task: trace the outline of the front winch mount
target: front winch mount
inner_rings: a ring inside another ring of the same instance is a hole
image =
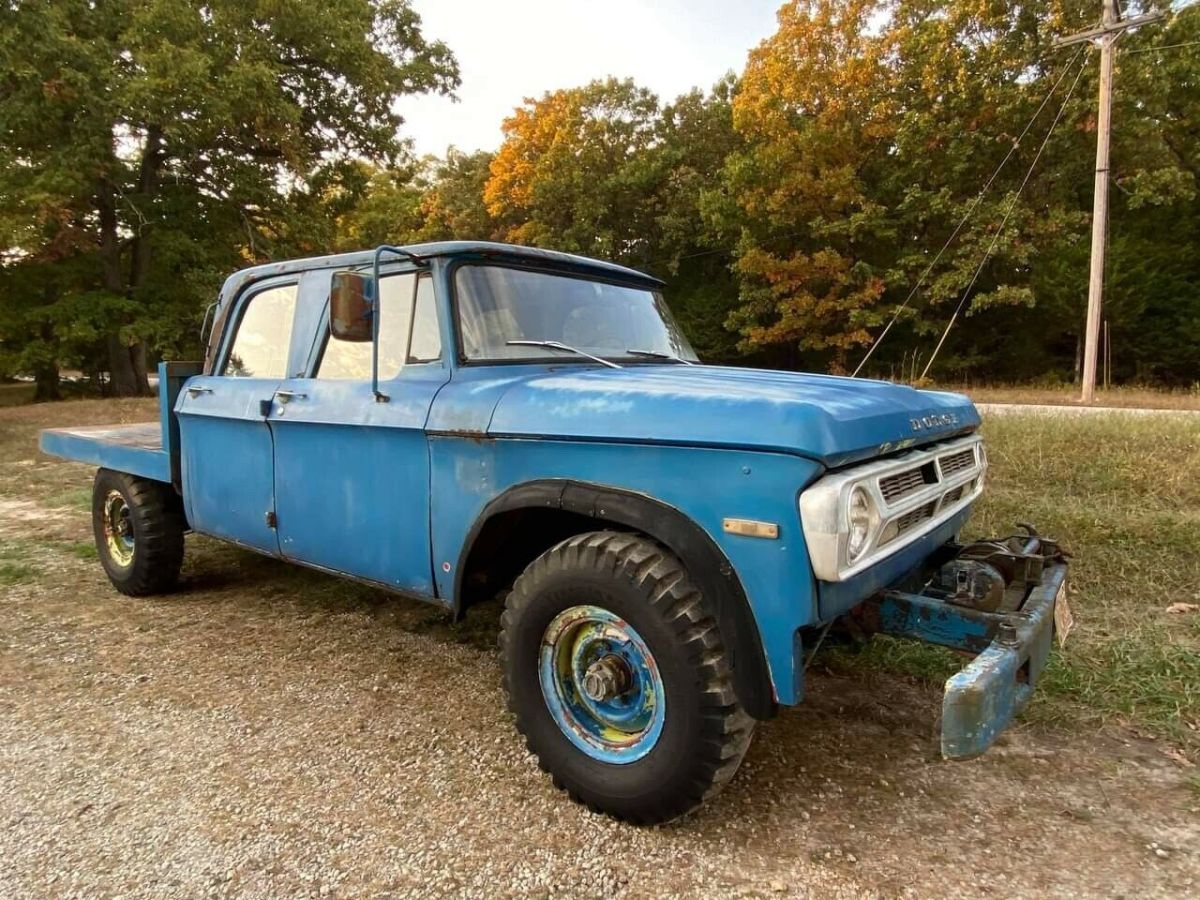
[[[952,759],[966,759],[984,752],[1028,700],[1049,656],[1057,621],[1070,624],[1066,598],[1067,555],[1057,542],[1040,537],[1031,526],[1021,526],[1024,532],[1003,539],[979,541],[968,545],[949,544],[932,568],[914,574],[896,589],[886,590],[867,600],[855,613],[856,624],[864,631],[911,638],[976,655],[974,660],[946,682],[942,718],[942,755]]]

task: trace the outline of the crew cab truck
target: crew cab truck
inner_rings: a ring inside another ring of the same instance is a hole
[[[868,380],[702,365],[668,312],[657,279],[616,265],[559,253],[490,243],[445,242],[259,265],[233,274],[219,293],[204,362],[160,364],[158,423],[43,431],[43,451],[96,465],[93,516],[99,559],[117,591],[136,596],[169,590],[179,573],[188,531],[438,604],[457,617],[479,601],[503,597],[501,644],[505,692],[518,729],[554,783],[591,808],[639,823],[663,822],[692,810],[731,778],[748,748],[756,723],[803,699],[805,666],[833,623],[941,644],[975,657],[945,685],[941,743],[945,757],[981,754],[1027,700],[1047,659],[1057,616],[1065,615],[1066,560],[1056,544],[1032,532],[963,546],[956,539],[984,486],[988,466],[976,410],[965,397]]]

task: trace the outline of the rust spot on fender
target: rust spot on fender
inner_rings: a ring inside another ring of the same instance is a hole
[[[485,432],[474,430],[444,430],[440,431],[431,431],[427,434],[432,437],[449,437],[463,439],[475,444],[482,444],[486,442],[494,442],[495,438],[489,435]]]

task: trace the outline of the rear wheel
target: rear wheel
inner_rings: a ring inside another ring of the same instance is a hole
[[[595,532],[572,537],[543,554],[520,576],[507,600],[500,636],[509,706],[539,763],[574,800],[622,819],[645,824],[667,821],[688,812],[716,793],[735,773],[749,745],[754,724],[735,699],[727,656],[715,619],[679,561],[666,549],[642,536],[613,532]]]
[[[183,559],[185,522],[179,497],[169,485],[106,469],[97,471],[93,493],[93,528],[99,559],[113,586],[125,595],[138,596],[166,592],[176,583]]]

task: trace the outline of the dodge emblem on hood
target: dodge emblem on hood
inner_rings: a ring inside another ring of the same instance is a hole
[[[910,424],[913,431],[920,431],[933,428],[956,425],[958,421],[957,415],[952,413],[938,413],[910,419]]]

